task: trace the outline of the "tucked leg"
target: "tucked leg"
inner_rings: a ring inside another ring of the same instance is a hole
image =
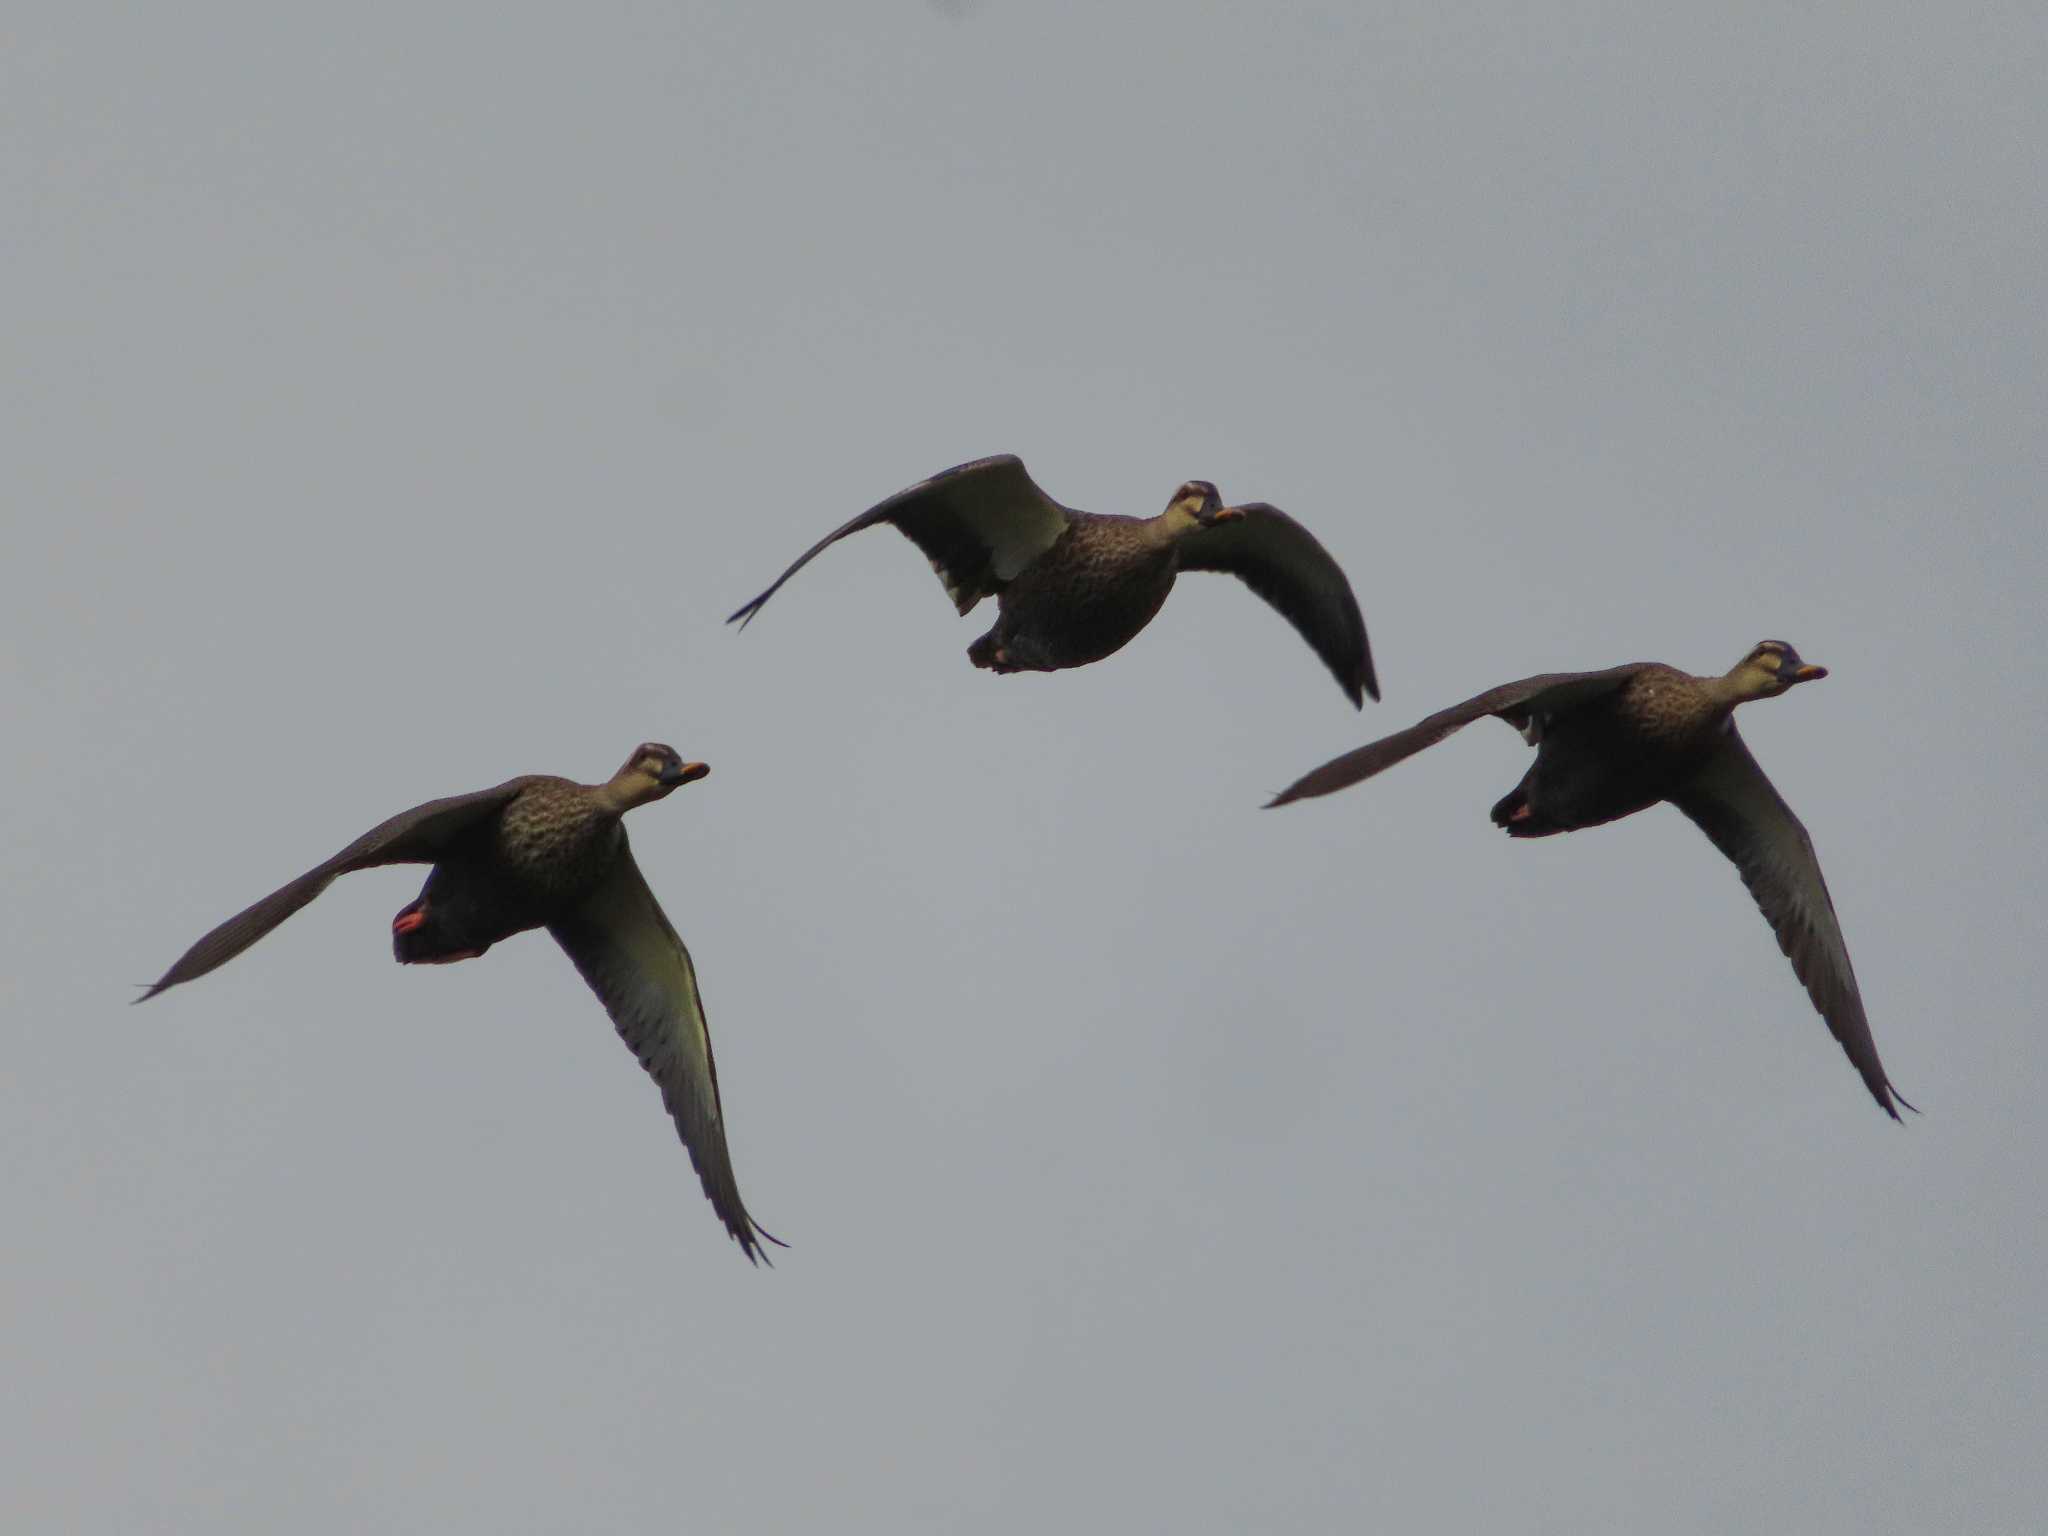
[[[481,956],[489,946],[475,947],[454,939],[443,930],[428,903],[424,894],[398,913],[392,924],[394,956],[400,964],[432,964],[451,963]]]
[[[1513,837],[1526,838],[1554,835],[1567,829],[1538,811],[1531,802],[1530,793],[1537,766],[1533,765],[1518,785],[1492,807],[1490,814],[1492,822]]]
[[[967,651],[968,658],[975,667],[1001,672],[1013,670],[1008,664],[1007,655],[998,642],[997,631],[993,628],[970,645]]]

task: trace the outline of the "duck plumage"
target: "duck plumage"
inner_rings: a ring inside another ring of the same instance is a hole
[[[1064,507],[1041,491],[1015,455],[999,455],[952,467],[879,503],[814,544],[765,591],[730,616],[743,627],[803,565],[843,537],[885,522],[898,528],[923,551],[962,616],[989,595],[998,598],[998,622],[968,648],[973,664],[998,672],[1053,671],[1094,663],[1122,648],[1155,618],[1183,569],[1234,573],[1287,619],[1330,670],[1355,706],[1379,694],[1362,615],[1342,569],[1308,530],[1268,503],[1226,507],[1208,482],[1187,481],[1162,513],[1150,519],[1087,513]]]
[[[658,742],[642,745],[610,781],[592,786],[549,775],[523,775],[486,790],[430,801],[390,818],[333,856],[216,927],[192,945],[138,1001],[208,973],[240,954],[312,900],[342,874],[393,864],[431,864],[422,893],[392,921],[394,950],[400,963],[444,963],[478,957],[500,940],[544,926],[568,955],[654,1080],[716,1213],[751,1261],[765,1257],[761,1243],[780,1243],[753,1221],[739,1194],[730,1160],[711,1044],[692,960],[633,860],[623,814],[709,772]]]
[[[1811,838],[1750,753],[1732,719],[1736,706],[1827,675],[1781,641],[1763,641],[1725,675],[1699,677],[1659,663],[1638,662],[1596,671],[1542,674],[1486,691],[1316,768],[1275,797],[1273,806],[1328,794],[1376,775],[1481,718],[1499,717],[1523,732],[1538,754],[1520,783],[1492,808],[1492,820],[1515,838],[1546,836],[1612,821],[1666,800],[1675,805],[1734,863],[1813,1003],[1880,1106],[1895,1119],[1910,1104],[1898,1095],[1881,1063],[1837,916]]]

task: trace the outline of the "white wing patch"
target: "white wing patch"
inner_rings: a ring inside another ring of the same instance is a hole
[[[972,605],[965,602],[964,589],[954,581],[943,564],[935,559],[928,562],[941,582],[949,598],[957,608],[963,611]]]

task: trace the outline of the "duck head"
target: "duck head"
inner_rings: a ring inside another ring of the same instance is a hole
[[[699,761],[684,761],[674,749],[664,744],[648,742],[638,746],[613,777],[611,784],[621,802],[628,808],[662,798],[681,785],[706,776],[710,771],[707,764]]]
[[[1767,639],[1758,642],[1728,675],[1745,698],[1774,697],[1799,684],[1825,678],[1829,673],[1824,666],[1805,662],[1788,642]]]
[[[1241,509],[1224,505],[1214,484],[1204,480],[1188,480],[1180,486],[1168,503],[1164,516],[1169,523],[1188,529],[1211,527],[1218,523],[1239,519],[1244,515]]]

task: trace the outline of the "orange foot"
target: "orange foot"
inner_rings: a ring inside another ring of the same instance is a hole
[[[426,914],[423,906],[414,906],[404,910],[393,920],[392,929],[394,934],[406,934],[422,926],[426,920]]]

